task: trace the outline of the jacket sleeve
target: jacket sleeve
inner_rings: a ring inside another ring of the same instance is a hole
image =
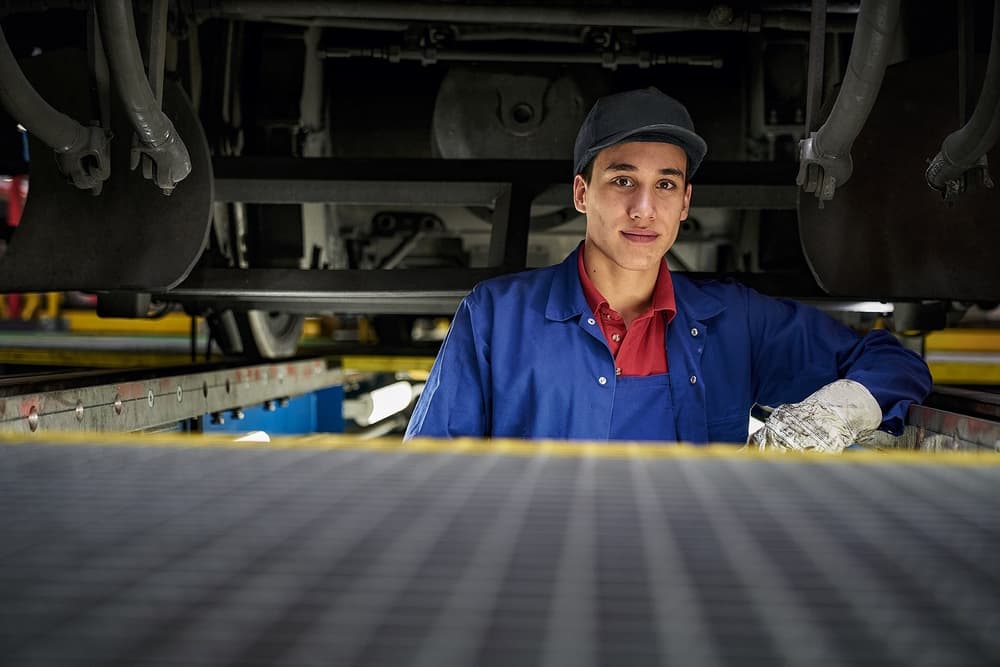
[[[917,354],[905,349],[888,331],[876,330],[862,336],[817,309],[791,301],[771,299],[747,288],[747,312],[752,351],[751,370],[755,402],[773,406],[800,401],[821,387],[840,378],[855,380],[865,386],[877,400],[882,410],[883,420],[879,428],[894,434],[901,434],[909,405],[926,399],[933,383],[926,364]]]
[[[476,309],[471,296],[464,299],[457,310],[408,425],[404,440],[416,437],[455,437],[464,436],[485,437],[491,434],[491,419],[490,348],[477,328]]]

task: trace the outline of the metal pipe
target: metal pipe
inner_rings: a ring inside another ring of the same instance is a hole
[[[110,69],[126,112],[141,145],[133,148],[130,167],[135,168],[142,162],[144,176],[153,181],[167,195],[191,172],[191,161],[187,149],[170,120],[162,111],[145,72],[136,34],[131,0],[97,0],[98,19],[104,45],[107,50]]]
[[[809,43],[806,102],[805,127],[806,133],[814,130],[817,116],[822,103],[822,84],[826,38],[825,34],[827,7],[826,0],[812,0],[811,25]]]
[[[762,14],[762,27],[766,29],[773,29],[794,32],[809,32],[811,28],[811,14],[806,12],[783,11],[785,12],[767,12]],[[854,31],[856,23],[854,16],[849,14],[830,14],[827,18],[824,33],[850,33]]]
[[[862,3],[845,77],[829,117],[816,134],[816,149],[819,154],[830,157],[842,157],[849,154],[852,145],[863,126],[877,97],[888,62],[899,16],[900,0],[866,0]]]
[[[87,11],[87,45],[89,64],[92,80],[92,85],[102,126],[107,128],[111,128],[111,92],[112,86],[110,72],[106,55],[100,33],[96,11],[96,7],[91,6]]]
[[[417,230],[413,234],[394,249],[382,262],[378,268],[381,269],[394,269],[409,255],[412,250],[416,248],[426,235],[425,230]]]
[[[406,49],[392,47],[388,48],[352,48],[326,49],[319,52],[320,57],[339,59],[357,57],[387,60],[391,62],[416,61],[426,64],[451,61],[464,62],[554,63],[561,64],[600,64],[608,68],[626,65],[645,67],[664,65],[683,65],[719,68],[723,65],[722,59],[714,56],[685,55],[679,56],[644,52],[631,54],[604,52],[548,53],[542,51],[537,53],[428,48],[424,49]]]
[[[147,77],[158,108],[162,105],[162,94],[167,43],[168,0],[152,0],[150,11],[148,30],[148,40]]]
[[[136,36],[134,19],[130,2],[121,0],[98,0],[98,16],[104,45],[108,52],[110,68],[130,119],[142,143],[152,146],[160,145],[170,137],[173,129],[167,118],[163,115],[142,65],[143,61]]]
[[[836,188],[848,181],[853,171],[853,164],[850,151],[870,112],[879,91],[888,62],[899,17],[900,0],[863,0],[845,77],[828,118],[820,128],[800,143],[800,167],[797,182],[806,192],[815,193],[821,202],[832,199]]]
[[[566,28],[553,27],[535,28],[528,26],[513,26],[509,27],[487,26],[476,26],[455,26],[452,37],[457,42],[498,41],[527,41],[549,43],[574,44],[579,45],[587,40],[588,30],[577,26]]]
[[[104,183],[110,175],[109,143],[111,134],[100,127],[85,127],[75,120],[52,107],[37,92],[25,76],[11,50],[2,29],[0,29],[0,104],[30,133],[55,151],[58,168],[77,188],[91,191],[95,196],[101,193]]]
[[[936,189],[945,190],[949,181],[955,181],[968,170],[981,164],[983,158],[1000,137],[1000,0],[995,0],[991,44],[983,87],[974,111],[965,125],[945,138],[939,152],[933,159],[926,172],[927,183]]]
[[[33,135],[57,152],[64,153],[82,146],[86,143],[87,131],[80,123],[52,107],[40,96],[23,73],[9,46],[2,28],[0,28],[0,89],[0,101],[9,114]]]

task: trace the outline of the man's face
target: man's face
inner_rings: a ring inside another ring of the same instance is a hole
[[[679,146],[658,142],[631,142],[608,147],[596,156],[589,185],[578,174],[574,181],[574,202],[576,210],[586,215],[587,259],[598,261],[609,260],[622,269],[640,271],[658,269],[661,259],[676,240],[680,224],[688,215],[691,187],[686,181],[687,156]],[[589,251],[596,250],[596,257]]]

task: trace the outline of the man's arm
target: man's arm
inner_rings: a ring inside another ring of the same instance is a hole
[[[429,437],[488,436],[491,432],[491,416],[490,353],[489,346],[477,330],[474,314],[475,307],[467,296],[458,308],[409,423],[403,440],[423,436]]]
[[[901,432],[909,405],[923,400],[931,389],[931,377],[921,357],[903,348],[889,332],[876,330],[863,337],[816,309],[792,302],[773,300],[748,290],[748,319],[752,336],[755,401],[767,405],[782,405],[768,421],[771,427],[761,432],[757,439],[769,439],[765,444],[775,446],[797,440],[798,447],[838,451],[858,437],[877,428],[897,434]]]

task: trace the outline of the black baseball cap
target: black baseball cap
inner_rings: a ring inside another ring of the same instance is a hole
[[[574,147],[574,175],[582,173],[589,162],[603,149],[629,141],[654,141],[674,144],[685,150],[688,160],[687,178],[693,176],[707,152],[707,143],[695,132],[689,112],[682,104],[654,87],[612,94],[598,99],[581,126]]]

